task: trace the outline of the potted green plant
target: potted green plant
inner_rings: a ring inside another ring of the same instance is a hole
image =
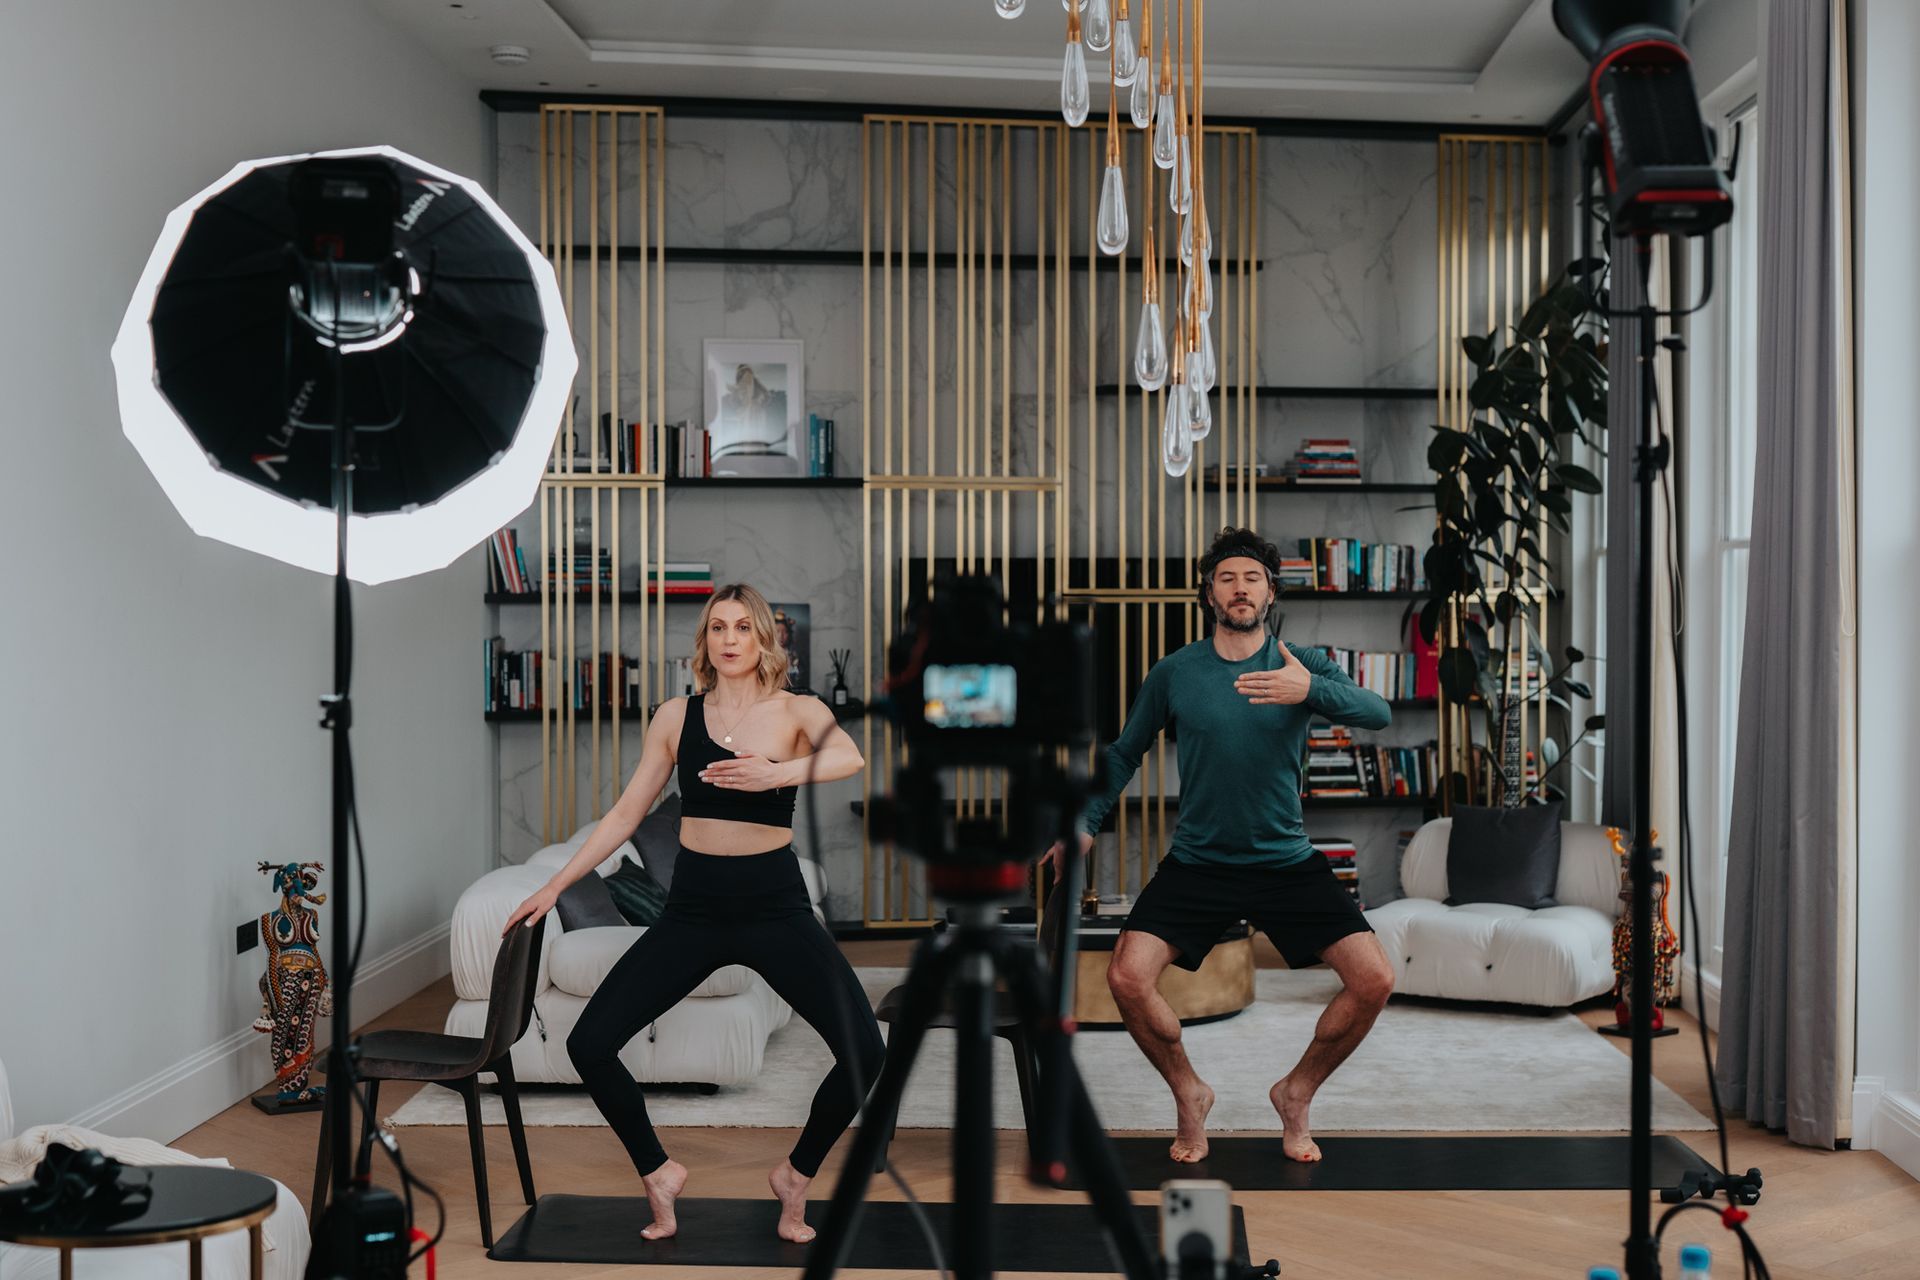
[[[1466,337],[1460,345],[1473,370],[1467,395],[1471,418],[1466,429],[1436,424],[1428,454],[1439,521],[1423,562],[1431,594],[1418,621],[1428,641],[1443,633],[1442,622],[1450,606],[1459,609],[1458,638],[1439,654],[1438,679],[1445,700],[1455,704],[1477,702],[1484,716],[1484,737],[1469,744],[1470,770],[1453,769],[1443,782],[1450,800],[1498,806],[1553,799],[1563,792],[1549,780],[1583,738],[1604,728],[1604,716],[1592,715],[1564,750],[1550,734],[1541,737],[1538,781],[1513,785],[1521,705],[1554,705],[1571,715],[1569,696],[1591,697],[1591,689],[1573,675],[1587,655],[1567,645],[1557,666],[1537,643],[1539,612],[1561,594],[1539,533],[1543,525],[1570,531],[1573,493],[1600,493],[1600,478],[1566,457],[1575,439],[1604,451],[1608,385],[1604,262],[1574,262],[1532,303],[1511,333]],[[1530,566],[1539,566],[1549,587],[1543,599],[1510,588]],[[1537,673],[1508,692],[1508,661],[1532,662]]]

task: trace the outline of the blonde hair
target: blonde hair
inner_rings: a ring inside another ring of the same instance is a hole
[[[747,609],[759,650],[757,678],[763,692],[770,693],[786,687],[789,663],[788,654],[778,643],[772,611],[765,598],[751,585],[736,583],[718,587],[702,609],[692,656],[692,669],[697,688],[704,694],[717,685],[717,673],[708,654],[708,631],[714,609],[722,602],[737,601]]]

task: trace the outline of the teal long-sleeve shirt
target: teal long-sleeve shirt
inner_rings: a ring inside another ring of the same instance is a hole
[[[1304,830],[1301,803],[1302,763],[1310,720],[1315,713],[1335,723],[1366,729],[1382,729],[1390,723],[1391,709],[1381,696],[1358,686],[1322,650],[1289,644],[1288,648],[1312,675],[1308,695],[1301,704],[1255,706],[1233,686],[1239,674],[1281,667],[1277,638],[1270,636],[1262,649],[1243,661],[1231,662],[1220,656],[1209,638],[1189,644],[1157,662],[1146,676],[1118,740],[1107,749],[1107,791],[1088,804],[1081,829],[1096,834],[1158,732],[1174,723],[1181,795],[1170,854],[1190,864],[1286,866],[1309,857],[1314,852]]]

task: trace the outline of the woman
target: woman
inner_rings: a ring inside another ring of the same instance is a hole
[[[862,755],[822,702],[785,691],[786,656],[775,642],[772,613],[758,590],[738,583],[718,589],[703,609],[692,665],[701,693],[664,702],[649,725],[639,766],[624,792],[565,867],[516,909],[505,927],[538,922],[565,889],[622,847],[676,769],[682,798],[681,845],[663,915],[622,957],[596,991],[568,1040],[569,1057],[643,1178],[654,1221],[641,1232],[650,1241],[671,1237],[677,1229],[674,1205],[689,1176],[685,1167],[667,1157],[648,1119],[643,1093],[616,1056],[627,1043],[721,966],[740,963],[758,972],[829,1044],[837,1062],[814,1095],[811,1113],[789,1157],[771,1171],[768,1182],[782,1207],[777,1230],[782,1239],[805,1244],[815,1235],[804,1219],[807,1189],[827,1151],[852,1120],[879,1070],[885,1048],[869,1002],[851,967],[815,917],[790,840],[798,784],[847,778],[864,768]]]

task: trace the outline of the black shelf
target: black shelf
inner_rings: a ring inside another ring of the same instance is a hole
[[[490,723],[539,723],[545,713],[540,709],[503,709],[483,713],[485,720]],[[575,723],[590,722],[593,712],[592,708],[574,708],[573,715]],[[621,719],[637,724],[642,712],[636,708],[621,708]],[[601,706],[600,713],[602,720],[611,722],[612,710]]]
[[[1254,478],[1253,487],[1258,492],[1373,494],[1409,494],[1432,495],[1433,483],[1397,482],[1324,483],[1298,483],[1274,476],[1259,476]],[[1221,479],[1216,475],[1202,476],[1200,483],[1204,489],[1217,490]],[[1226,483],[1229,490],[1239,485],[1238,478],[1229,477]]]
[[[1436,797],[1420,796],[1314,797],[1302,796],[1301,801],[1303,811],[1376,809],[1381,808],[1426,808],[1436,802]],[[1140,813],[1148,809],[1157,809],[1163,802],[1160,798],[1122,797],[1115,810],[1123,806],[1131,813]],[[855,800],[849,803],[854,816],[864,815],[864,800]],[[1165,807],[1170,811],[1179,809],[1179,799],[1176,795],[1164,798]],[[1108,822],[1102,830],[1112,830],[1111,813]]]
[[[489,605],[537,605],[541,598],[538,593],[486,592],[483,601]],[[666,602],[704,603],[713,592],[702,593],[668,594]],[[636,589],[621,593],[621,604],[638,607],[643,594]],[[591,590],[577,589],[573,595],[576,602],[591,603],[593,596]],[[609,588],[602,587],[599,599],[611,603],[613,594]],[[549,599],[560,600],[560,593],[554,592]]]
[[[876,249],[869,258],[862,250],[757,248],[733,247],[649,247],[644,254],[638,245],[592,245],[581,243],[570,247],[572,262],[577,266],[593,260],[606,261],[616,257],[621,262],[660,261],[670,264],[817,266],[858,267],[868,260],[878,269],[889,263],[909,269],[925,269],[929,256],[924,251],[886,252]],[[937,251],[930,256],[936,269],[951,270],[970,258],[975,267],[1011,268],[1017,271],[1031,271],[1042,265],[1048,270],[1059,270],[1061,259],[1055,254],[1016,253],[1009,255],[979,252],[964,255],[953,251]],[[1084,251],[1067,254],[1064,265],[1068,271],[1086,271],[1091,264]],[[1176,272],[1181,268],[1177,256],[1169,255],[1163,263],[1166,270]],[[1128,265],[1137,268],[1139,257],[1127,254]],[[1113,261],[1101,255],[1096,265]],[[1257,261],[1252,264],[1258,270],[1263,264]]]
[[[1280,603],[1284,606],[1287,602],[1304,600],[1321,601],[1410,600],[1427,598],[1432,592],[1425,590],[1357,591],[1314,590],[1294,588],[1283,588],[1280,597]]]
[[[1361,387],[1261,384],[1250,388],[1257,398],[1359,400],[1431,401],[1438,398],[1438,390],[1431,388]],[[1138,391],[1132,384],[1099,384],[1094,388],[1097,394],[1108,396],[1117,395],[1124,391]],[[1215,387],[1215,391],[1228,391],[1236,389]]]
[[[677,491],[708,488],[746,488],[856,490],[864,486],[864,478],[856,476],[809,477],[793,476],[715,476],[696,478],[675,477],[664,481],[664,487]]]

